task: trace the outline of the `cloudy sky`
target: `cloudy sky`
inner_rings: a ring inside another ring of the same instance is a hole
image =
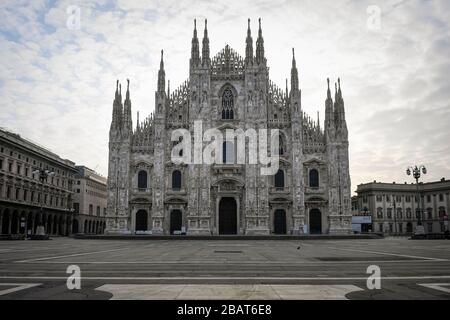
[[[412,181],[404,173],[407,166],[414,163],[428,165],[427,181],[450,177],[450,14],[450,0],[391,0],[387,1],[339,0],[335,1],[297,0],[156,1],[114,0],[84,1],[1,0],[0,5],[0,125],[31,139],[62,156],[107,174],[108,135],[116,80],[130,79],[133,117],[139,109],[142,118],[153,110],[160,50],[164,48],[166,73],[173,89],[188,77],[188,64],[194,17],[202,36],[203,20],[207,17],[212,56],[227,44],[244,55],[247,18],[251,18],[254,41],[257,33],[257,19],[261,17],[267,57],[271,79],[282,88],[290,74],[291,48],[295,46],[304,110],[313,116],[319,111],[323,122],[327,77],[334,81],[341,76],[349,130],[352,189],[359,183],[373,181],[397,182]]]

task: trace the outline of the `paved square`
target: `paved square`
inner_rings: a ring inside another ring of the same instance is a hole
[[[79,240],[68,238],[56,238],[50,241],[0,241],[0,299],[238,299],[450,299],[450,241],[443,240],[423,241],[390,238],[374,240],[152,240]],[[66,271],[69,265],[78,265],[81,270],[81,290],[69,290],[66,285],[68,275]],[[371,290],[367,289],[367,268],[371,265],[379,266],[381,271],[381,290]]]

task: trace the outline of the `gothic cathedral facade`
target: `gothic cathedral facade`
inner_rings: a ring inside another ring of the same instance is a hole
[[[206,21],[201,52],[195,24],[192,41],[189,79],[172,93],[166,83],[162,51],[155,101],[154,113],[132,125],[129,81],[123,102],[121,86],[117,83],[109,139],[108,197],[106,233],[167,235],[172,234],[203,235],[235,234],[242,235],[299,234],[351,234],[351,190],[349,170],[348,135],[340,81],[335,86],[334,101],[331,94],[329,80],[325,108],[325,121],[323,127],[303,112],[295,54],[292,60],[290,88],[283,91],[270,81],[260,20],[255,55],[249,21],[244,59],[228,45],[211,59]],[[202,120],[203,131],[213,127],[219,130],[234,129],[280,129],[279,170],[273,175],[262,175],[258,164],[239,164],[232,161],[209,164],[184,164],[171,161],[172,147],[171,134],[173,130],[183,128],[194,134],[194,121]]]

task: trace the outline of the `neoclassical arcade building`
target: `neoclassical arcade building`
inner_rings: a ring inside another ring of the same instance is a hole
[[[328,79],[325,102],[325,123],[321,125],[318,117],[314,120],[303,112],[300,86],[294,51],[293,55],[289,89],[286,79],[286,90],[282,90],[269,79],[269,70],[265,54],[263,35],[260,20],[255,53],[249,19],[244,58],[227,45],[211,59],[206,20],[201,49],[195,22],[191,47],[189,78],[174,91],[167,85],[162,50],[155,100],[155,110],[145,120],[132,124],[129,82],[123,100],[121,85],[116,85],[109,139],[108,195],[105,233],[133,233],[207,235],[231,234],[250,235],[319,233],[342,234],[351,233],[351,209],[347,127],[340,81],[335,86],[333,99]],[[172,161],[171,154],[174,143],[171,139],[172,131],[181,128],[187,129],[194,138],[194,122],[200,120],[203,130],[215,128],[221,131],[229,129],[279,129],[279,170],[273,175],[261,175],[260,164],[242,164],[235,161],[235,141],[223,141],[223,162],[211,164],[180,164]]]

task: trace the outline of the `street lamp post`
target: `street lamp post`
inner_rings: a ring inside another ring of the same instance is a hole
[[[43,221],[43,199],[42,199],[44,195],[44,183],[47,179],[49,176],[53,176],[55,173],[48,170],[40,169],[36,169],[31,173],[36,174],[38,174],[39,179],[41,183],[41,187],[40,208],[40,216],[38,228],[40,230],[37,230],[38,235],[45,235],[45,226],[42,225]]]
[[[422,224],[423,217],[422,216],[423,211],[421,199],[419,191],[419,178],[421,177],[421,173],[426,174],[427,174],[427,170],[425,166],[423,165],[419,165],[421,166],[413,165],[415,166],[411,166],[406,169],[406,173],[407,175],[411,175],[412,174],[416,181],[416,191],[418,202],[418,220],[416,230],[416,234],[422,234],[425,232],[424,228]]]

